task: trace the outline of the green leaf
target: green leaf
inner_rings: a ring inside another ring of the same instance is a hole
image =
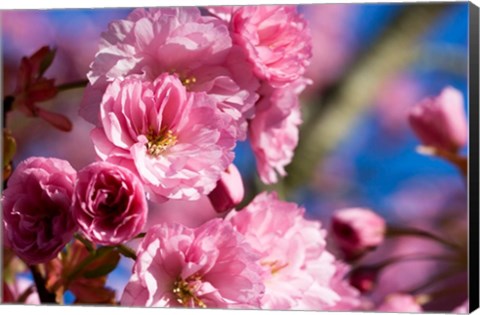
[[[56,51],[56,49],[50,49],[49,47],[49,51],[42,60],[40,66],[38,77],[42,77],[43,75],[50,66],[52,63],[55,57]]]
[[[90,279],[105,276],[109,274],[111,272],[117,267],[120,257],[120,255],[118,255],[118,260],[114,261],[110,262],[112,263],[102,265],[97,268],[93,270],[86,271],[83,275],[84,278]]]
[[[119,252],[113,248],[107,246],[98,248],[95,253],[95,259],[90,265],[86,267],[84,272],[82,274],[83,277],[90,279],[108,275],[112,271],[116,268],[121,257]]]

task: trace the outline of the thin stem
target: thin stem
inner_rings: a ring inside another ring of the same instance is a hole
[[[410,254],[412,255],[407,255],[403,256],[395,257],[388,259],[378,264],[374,265],[374,267],[382,268],[388,265],[405,262],[412,261],[425,260],[444,261],[455,262],[455,258],[454,256],[444,255],[422,255]]]
[[[79,80],[81,81],[77,81],[61,84],[56,87],[59,92],[69,90],[71,89],[82,88],[86,87],[89,82],[88,80]]]
[[[461,247],[454,243],[450,242],[431,233],[426,231],[413,228],[400,228],[389,226],[387,230],[387,237],[406,236],[415,236],[427,238],[437,242],[456,251],[460,251]]]
[[[33,293],[35,286],[36,285],[31,285],[17,298],[16,302],[22,304],[24,304],[28,297]]]
[[[131,248],[125,245],[121,244],[122,245],[117,245],[116,247],[122,255],[126,256],[125,257],[133,259],[135,262],[137,258],[135,251]]]
[[[93,245],[90,241],[86,239],[81,235],[77,233],[74,236],[74,238],[81,242],[86,248],[89,253],[93,253],[95,250]]]
[[[54,293],[49,292],[46,288],[46,283],[41,273],[38,265],[30,265],[29,268],[32,274],[37,290],[38,295],[41,303],[44,304],[57,304],[56,301],[56,297]]]

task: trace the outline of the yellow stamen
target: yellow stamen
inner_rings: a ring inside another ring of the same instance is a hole
[[[196,78],[193,76],[189,76],[191,77],[187,77],[183,79],[181,79],[182,83],[184,86],[188,86],[192,84],[196,83]]]
[[[266,266],[270,267],[271,274],[273,275],[277,273],[284,268],[288,266],[288,263],[281,264],[276,260],[274,261],[263,261],[260,263],[262,266]]]
[[[162,128],[162,130],[158,133],[154,132],[152,128],[146,136],[148,141],[146,145],[148,153],[153,156],[157,157],[167,150],[167,149],[176,144],[177,140],[177,136],[173,134],[173,130],[166,130],[166,128]]]
[[[174,282],[172,291],[176,297],[176,301],[180,304],[184,306],[189,306],[193,300],[193,306],[197,306],[203,308],[207,307],[205,303],[199,298],[195,294],[193,286],[186,281],[182,279],[178,279],[178,280]]]

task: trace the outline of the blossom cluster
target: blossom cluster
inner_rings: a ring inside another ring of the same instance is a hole
[[[79,108],[79,115],[93,125],[89,134],[98,159],[77,170],[68,161],[52,157],[29,157],[13,167],[14,141],[6,141],[8,173],[4,173],[5,190],[2,195],[4,246],[29,267],[34,275],[37,292],[32,290],[19,294],[15,286],[4,284],[7,302],[30,299],[41,302],[61,302],[64,291],[71,290],[79,303],[101,302],[130,306],[320,310],[366,310],[422,312],[422,297],[396,291],[378,300],[366,296],[375,286],[381,269],[388,265],[362,266],[357,262],[381,246],[391,229],[378,213],[365,207],[343,208],[333,214],[330,226],[309,218],[305,207],[282,199],[277,192],[260,192],[245,206],[239,206],[246,197],[241,174],[234,163],[236,143],[248,140],[256,160],[258,177],[265,184],[274,184],[287,174],[285,167],[292,161],[302,121],[299,96],[312,81],[305,76],[312,54],[311,34],[307,22],[294,6],[234,6],[228,7],[135,9],[124,19],[113,21],[101,36],[100,46],[87,74],[88,81]],[[420,151],[441,157],[463,169],[465,162],[458,153],[468,140],[462,94],[449,86],[437,98],[425,100],[412,109],[409,119],[413,130],[424,145]],[[36,103],[53,98],[59,91],[52,80],[44,77],[54,52],[42,49],[31,57],[22,59],[18,85],[12,97],[12,106],[30,116],[39,116],[60,130],[67,131],[73,127],[66,117],[40,108]],[[170,201],[181,201],[192,207],[201,199],[208,199],[217,216],[195,226],[165,221],[147,225],[148,216],[154,206]],[[134,260],[128,282],[116,301],[112,292],[105,287],[106,277],[118,264],[121,255]]]

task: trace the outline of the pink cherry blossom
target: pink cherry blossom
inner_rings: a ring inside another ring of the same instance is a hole
[[[11,247],[19,257],[29,264],[35,264],[49,261],[56,256],[66,243],[70,241],[77,227],[70,210],[73,192],[73,188],[76,177],[76,172],[67,161],[52,158],[32,157],[21,162],[16,168],[9,180],[7,188],[3,193],[2,199],[3,217],[7,237]]]
[[[243,236],[236,232],[230,224],[220,219],[214,219],[195,229],[188,228],[177,224],[169,224],[157,225],[148,230],[146,235],[137,251],[137,259],[133,269],[133,274],[128,283],[121,299],[121,304],[125,306],[139,306],[213,308],[256,308],[260,306],[260,302],[264,289],[261,276],[261,269],[256,262],[258,257],[248,244]]]
[[[230,28],[235,43],[242,47],[254,67],[255,74],[261,79],[266,81],[274,87],[282,87],[299,79],[304,73],[309,64],[312,53],[311,35],[306,21],[296,10],[296,6],[239,6],[231,13]],[[230,15],[224,13],[224,18]]]
[[[330,282],[332,289],[339,295],[340,299],[332,306],[324,309],[330,311],[346,311],[361,310],[363,302],[361,298],[360,292],[355,288],[351,286],[346,277],[350,271],[350,267],[346,264],[341,261],[337,260],[335,263],[336,271],[333,277]]]
[[[394,293],[387,296],[384,300],[376,309],[376,311],[381,312],[395,312],[422,313],[423,311],[422,307],[419,304],[414,296],[408,294],[400,293]]]
[[[329,306],[333,306],[340,298],[331,287],[331,280],[335,273],[334,257],[325,249],[326,243],[326,231],[321,228],[320,222],[307,220],[303,218],[305,210],[292,203],[280,201],[275,193],[261,193],[245,208],[237,212],[233,211],[225,218],[235,227],[237,231],[244,235],[251,246],[260,253],[261,257],[259,261],[264,270],[264,279],[266,288],[265,295],[262,300],[262,309],[313,309],[320,310]]]
[[[445,87],[437,97],[425,99],[412,109],[409,116],[409,121],[413,130],[423,144],[429,146],[448,151],[456,151],[461,148],[467,143],[468,133],[468,127],[464,105],[464,101],[461,92],[451,87]]]
[[[298,126],[302,123],[298,94],[305,88],[304,80],[296,84],[283,88],[275,89],[265,84],[262,88],[262,99],[257,103],[255,116],[251,121],[249,125],[249,137],[256,160],[257,168],[260,178],[264,183],[271,184],[277,182],[279,178],[286,175],[285,167],[291,162],[294,154],[294,150],[298,144],[299,134]]]
[[[163,73],[175,73],[189,91],[206,92],[217,100],[219,108],[233,117],[237,127],[237,137],[244,139],[246,130],[246,121],[253,113],[252,108],[258,97],[255,92],[259,85],[253,74],[252,67],[239,47],[233,47],[226,22],[214,17],[201,15],[199,8],[185,8],[136,9],[126,19],[112,22],[102,37],[99,50],[88,74],[90,84],[85,93],[80,112],[83,117],[94,124],[98,121],[98,106],[108,83],[131,74],[138,74],[149,80],[154,80]]]
[[[335,211],[332,220],[332,236],[338,246],[342,251],[347,259],[353,259],[367,251],[377,246],[383,242],[386,229],[386,224],[384,219],[369,209],[359,208],[348,208]]]
[[[244,191],[243,182],[240,174],[238,170],[234,164],[231,164],[222,174],[220,179],[217,183],[217,185],[215,188],[208,196],[213,206],[217,212],[224,212],[231,209],[242,201],[244,196]]]
[[[75,185],[73,204],[73,215],[81,230],[91,241],[103,245],[116,245],[129,240],[141,232],[146,220],[148,209],[143,186],[140,180],[129,169],[105,162],[95,162],[79,171]]]
[[[189,93],[178,78],[164,73],[153,82],[145,81],[137,77],[128,77],[123,80],[116,80],[109,85],[101,104],[100,116],[101,126],[94,129],[91,134],[97,154],[100,158],[128,168],[136,173],[142,181],[150,199],[163,202],[166,198],[175,199],[196,200],[212,191],[224,170],[230,165],[234,157],[233,150],[235,143],[232,131],[231,117],[217,108],[215,100],[204,93]]]

